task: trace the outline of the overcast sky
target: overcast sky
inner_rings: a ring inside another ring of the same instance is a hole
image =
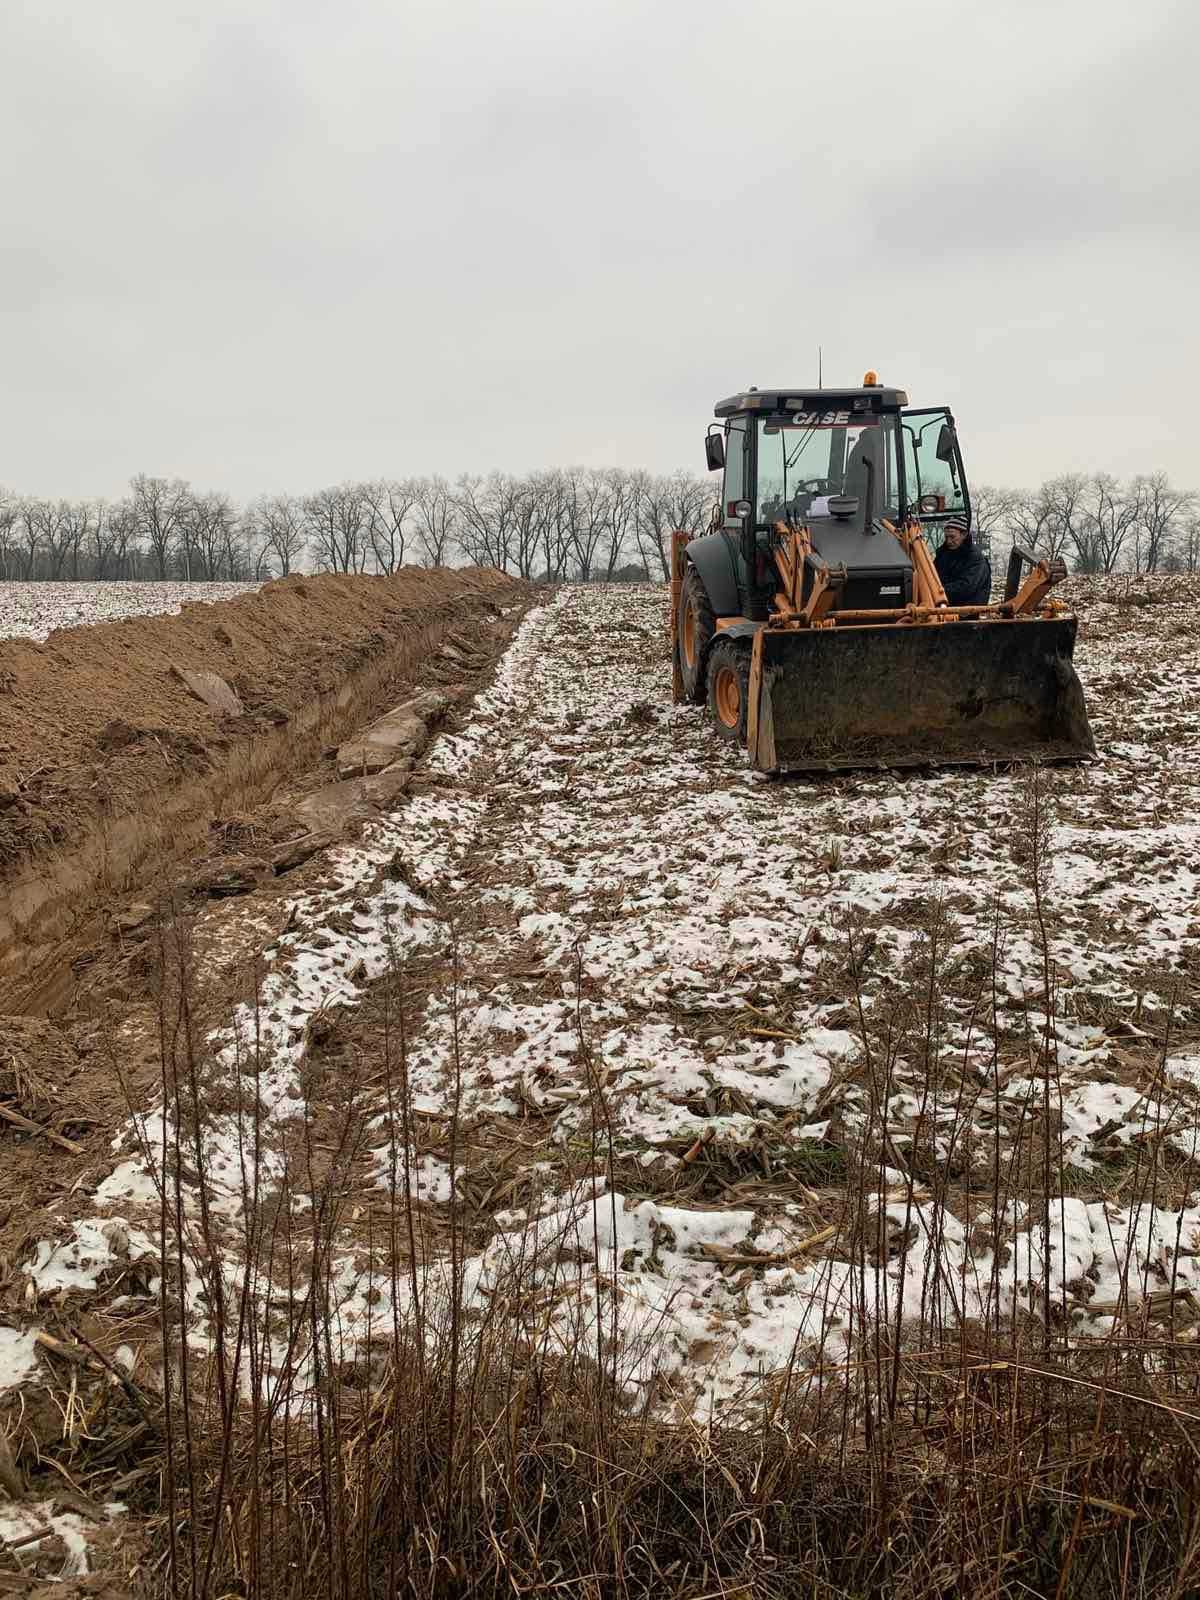
[[[242,497],[359,477],[580,463],[703,469],[702,437],[715,400],[744,386],[812,382],[821,343],[827,382],[858,383],[869,365],[920,403],[954,406],[972,479],[1017,485],[1066,469],[1154,470],[1200,485],[1195,408],[1200,268],[1200,0],[462,0],[73,0],[0,0],[0,484],[32,494],[117,496],[135,471],[174,475]]]

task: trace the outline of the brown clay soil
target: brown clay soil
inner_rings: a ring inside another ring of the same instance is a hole
[[[526,591],[494,569],[403,570],[388,577],[293,576],[227,602],[188,604],[182,613],[57,631],[43,642],[0,640],[0,1009],[42,1009],[41,973],[61,960],[89,914],[172,857],[197,848],[214,817],[261,802],[284,776],[311,766],[325,747],[394,702],[396,686],[452,629],[482,626]],[[183,683],[177,669],[217,674],[235,693],[242,709],[237,715],[213,711]]]

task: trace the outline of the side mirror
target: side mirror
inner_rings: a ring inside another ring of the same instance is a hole
[[[948,463],[953,463],[955,446],[955,433],[951,424],[945,422],[940,429],[936,450],[937,460]]]
[[[718,433],[708,433],[705,440],[705,451],[708,470],[713,471],[723,468],[725,464],[725,453],[723,436]]]

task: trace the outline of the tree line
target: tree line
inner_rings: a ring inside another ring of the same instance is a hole
[[[417,477],[344,483],[306,495],[263,495],[239,508],[226,493],[198,491],[181,479],[135,476],[125,497],[113,502],[46,500],[0,491],[0,580],[101,581],[108,580],[253,581],[301,570],[388,573],[405,564],[429,566],[471,562],[541,581],[666,578],[672,528],[701,531],[709,521],[720,483],[680,470],[666,475],[619,468],[564,468],[529,473]],[[1122,482],[1106,474],[1063,474],[1030,491],[981,486],[972,493],[976,538],[985,551],[1001,559],[1014,542],[1041,555],[1061,556],[1078,572],[1200,571],[1200,498],[1157,471]]]
[[[991,554],[1003,556],[1014,542],[1040,555],[1061,556],[1073,572],[1096,574],[1121,570],[1193,572],[1200,570],[1200,498],[1195,491],[1176,488],[1161,470],[1122,482],[1107,473],[1068,473],[1046,480],[1036,491],[1006,490],[986,486],[973,491],[973,521],[978,542]]]
[[[669,534],[676,526],[698,532],[707,522],[716,484],[681,470],[663,476],[641,471],[577,468],[528,473],[415,477],[340,484],[305,495],[264,495],[239,508],[224,492],[198,492],[184,480],[135,476],[128,495],[115,502],[43,500],[0,491],[0,580],[99,581],[110,580],[253,581],[301,570],[386,574],[405,564],[428,566],[468,563],[498,567],[528,579],[585,581],[668,576]]]

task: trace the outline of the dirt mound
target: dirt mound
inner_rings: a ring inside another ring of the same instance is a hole
[[[498,573],[479,569],[429,571],[407,568],[390,577],[291,577],[230,601],[189,605],[179,616],[148,617],[56,632],[45,642],[0,640],[0,870],[16,856],[67,837],[83,816],[125,811],[151,779],[160,782],[165,770],[203,769],[231,737],[285,722],[292,712],[386,650],[404,630],[420,625],[431,609],[460,597],[492,594],[510,582]],[[212,672],[230,686],[244,710],[241,718],[215,712],[189,688],[182,675]]]
[[[34,961],[78,916],[66,903],[93,899],[96,888],[123,889],[153,853],[174,847],[221,808],[259,799],[277,779],[384,707],[390,686],[458,625],[481,624],[504,608],[523,603],[529,587],[488,568],[403,570],[388,577],[292,576],[231,600],[186,605],[183,612],[58,631],[43,642],[0,640],[0,973]],[[28,962],[17,947],[29,944]]]

